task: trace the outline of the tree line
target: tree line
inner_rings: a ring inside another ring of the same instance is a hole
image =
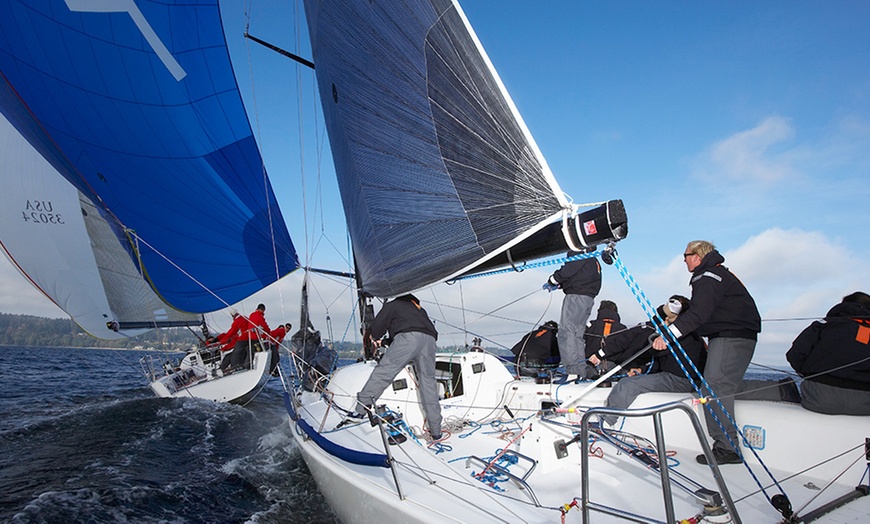
[[[167,328],[149,331],[136,337],[109,341],[96,338],[86,333],[71,319],[56,319],[27,315],[0,313],[0,346],[72,347],[116,348],[129,349],[153,349],[169,351],[185,351],[200,344],[200,339],[196,336],[201,334],[198,327],[184,328]],[[336,341],[330,344],[341,358],[352,359],[362,356],[362,344],[358,342]],[[448,347],[440,349],[460,351],[467,348]],[[289,336],[285,341],[285,346],[289,344]]]
[[[187,328],[170,328],[150,331],[136,337],[111,341],[95,338],[85,332],[71,319],[56,319],[27,315],[0,313],[0,345],[54,347],[88,347],[138,349],[154,348],[160,350],[182,351],[200,343],[195,334]]]
[[[167,328],[149,331],[136,337],[111,341],[95,338],[88,334],[70,319],[56,319],[27,315],[0,313],[0,346],[72,347],[116,348],[131,349],[152,349],[171,351],[185,351],[192,347],[200,345],[200,339],[196,336],[201,334],[198,327],[184,328]],[[362,353],[362,343],[348,342],[336,342],[332,345],[342,358],[354,358]],[[285,346],[289,341],[289,336],[285,341]]]

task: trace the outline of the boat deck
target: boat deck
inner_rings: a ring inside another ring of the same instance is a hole
[[[396,427],[408,440],[387,447],[396,465],[396,480],[391,469],[353,465],[323,452],[313,441],[298,438],[305,460],[334,509],[356,499],[353,508],[335,510],[345,522],[360,522],[402,514],[411,521],[454,521],[557,522],[566,506],[583,499],[581,453],[589,453],[589,504],[606,512],[592,511],[591,522],[618,522],[627,518],[642,522],[667,522],[665,498],[655,459],[652,417],[626,418],[612,430],[592,434],[582,448],[578,440],[581,414],[588,408],[602,406],[610,390],[579,385],[536,384],[530,379],[514,380],[497,362],[473,354],[458,363],[463,372],[461,389],[455,376],[446,378],[453,394],[441,401],[444,426],[451,429],[439,443],[429,444],[422,437],[423,421],[412,376],[403,372],[378,401],[403,418]],[[870,422],[861,417],[833,417],[807,412],[799,406],[775,402],[738,401],[738,420],[757,454],[745,453],[757,482],[744,465],[725,465],[719,468],[742,523],[780,522],[782,518],[758,486],[763,486],[769,497],[785,491],[794,510],[801,514],[855,490],[867,466],[863,436],[870,436]],[[699,488],[721,493],[713,469],[694,460],[703,450],[689,417],[703,409],[685,395],[655,393],[642,395],[632,408],[685,403],[690,409],[669,411],[659,414],[668,460],[673,513],[676,520],[692,518],[705,510],[695,493]],[[298,399],[302,416],[332,442],[350,449],[372,453],[386,452],[380,430],[367,420],[346,422],[345,410],[354,408],[354,395],[370,373],[371,364],[359,364],[338,370],[328,387],[333,406],[316,393],[305,393]],[[870,497],[864,497],[820,518],[819,522],[849,522],[860,514],[863,523],[870,512]],[[577,505],[567,512],[564,522],[583,522]],[[581,408],[572,413],[554,413],[553,407],[573,404]],[[739,522],[733,513],[708,522]],[[618,439],[621,449],[607,442],[605,436]]]

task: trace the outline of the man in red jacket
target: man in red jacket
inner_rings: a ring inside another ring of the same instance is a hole
[[[231,308],[229,311],[233,321],[229,329],[224,333],[217,335],[215,338],[220,347],[222,357],[221,366],[221,371],[226,371],[230,366],[232,359],[232,351],[239,338],[242,327],[246,325],[247,321],[241,316],[235,308]]]
[[[292,329],[292,325],[289,322],[283,325],[280,325],[269,333],[271,352],[271,356],[270,375],[278,377],[278,367],[280,356],[279,347],[288,332]]]
[[[261,334],[266,334],[271,331],[264,317],[265,309],[265,305],[261,303],[256,307],[258,308],[245,319],[245,323],[241,329],[240,335],[231,355],[232,361],[229,367],[226,371],[230,372],[241,369],[250,369],[254,352],[260,350],[260,338]]]

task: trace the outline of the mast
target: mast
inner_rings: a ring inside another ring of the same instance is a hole
[[[363,338],[363,356],[366,361],[374,359],[375,353],[371,335],[371,328],[374,318],[374,308],[371,302],[371,296],[364,291],[360,273],[357,268],[355,258],[354,259],[355,272],[354,272],[357,289],[357,296],[360,315],[361,326],[360,330]]]

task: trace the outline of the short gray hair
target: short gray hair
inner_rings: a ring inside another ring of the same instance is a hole
[[[687,253],[692,253],[698,255],[702,259],[710,252],[716,249],[715,245],[710,242],[703,240],[692,240],[687,245]]]

